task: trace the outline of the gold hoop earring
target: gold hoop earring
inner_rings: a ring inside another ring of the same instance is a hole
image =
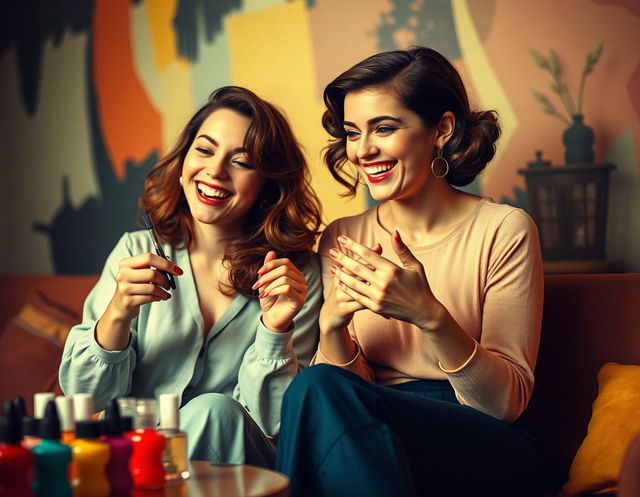
[[[439,147],[438,150],[438,156],[432,160],[431,165],[431,171],[434,177],[439,179],[444,178],[448,174],[450,169],[448,161],[443,157],[443,148]],[[443,160],[446,167],[446,168],[444,173],[440,175],[436,174],[434,170],[434,165],[437,160]]]

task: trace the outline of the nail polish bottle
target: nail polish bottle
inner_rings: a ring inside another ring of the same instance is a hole
[[[100,421],[77,421],[76,426],[75,440],[70,445],[72,449],[73,457],[72,466],[74,497],[109,497],[110,487],[106,474],[106,467],[110,458],[109,445],[99,440],[100,434]]]
[[[35,497],[71,497],[72,491],[68,478],[68,468],[71,461],[71,448],[67,445],[60,442],[60,426],[55,401],[49,401],[45,409],[44,416],[39,423],[40,444],[32,448],[35,457],[36,475],[33,486]]]
[[[138,399],[136,407],[135,429],[125,435],[133,444],[133,451],[129,465],[130,472],[133,479],[135,489],[146,489],[150,490],[163,488],[165,480],[165,472],[162,461],[163,452],[166,446],[166,438],[156,431],[156,404],[155,399]]]
[[[159,398],[160,408],[160,427],[158,431],[167,438],[167,444],[163,456],[163,463],[166,473],[166,479],[185,479],[189,477],[189,468],[187,446],[187,434],[179,429],[179,409],[178,394],[169,393],[167,394],[161,394]]]
[[[34,417],[38,419],[42,419],[44,417],[46,405],[47,405],[49,401],[54,399],[54,394],[51,392],[40,392],[34,394]]]
[[[57,396],[55,400],[57,410],[60,421],[61,436],[61,440],[63,443],[68,444],[75,439],[75,425],[73,397]]]
[[[73,395],[73,410],[74,418],[76,422],[81,421],[90,421],[92,417],[94,405],[93,404],[93,396],[88,393],[78,393]]]
[[[99,438],[110,446],[110,458],[106,470],[106,474],[110,484],[112,497],[119,496],[128,496],[133,487],[133,481],[129,469],[129,463],[132,452],[132,442],[123,436],[123,431],[122,420],[119,414],[118,402],[113,398],[107,406],[102,426],[104,435]]]
[[[20,419],[14,404],[10,401],[4,404],[4,419],[0,419],[0,495],[15,497],[34,497],[31,486],[34,472],[34,457],[31,451],[20,445],[21,437]]]
[[[22,440],[21,445],[25,448],[30,450],[34,447],[40,444],[41,440],[39,436],[39,431],[38,426],[40,420],[33,417],[26,416],[22,418],[21,424],[22,436]]]

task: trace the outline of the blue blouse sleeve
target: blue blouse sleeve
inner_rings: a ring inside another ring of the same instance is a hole
[[[95,330],[97,322],[105,311],[116,290],[116,277],[121,259],[131,257],[131,246],[128,234],[124,233],[107,259],[99,280],[86,299],[84,306],[82,323],[73,327],[67,337],[59,370],[59,381],[65,395],[72,395],[76,393],[91,393],[94,397],[94,406],[97,411],[104,408],[109,399],[128,394],[131,387],[132,375],[136,365],[137,319],[133,320],[131,326],[132,336],[129,345],[122,351],[109,351],[102,348],[95,339]]]
[[[303,367],[307,367],[317,347],[319,333],[318,318],[323,299],[320,267],[317,255],[313,254],[312,258],[302,271],[307,280],[307,297],[306,302],[294,320],[294,329],[284,333],[275,333],[266,328],[260,320],[257,328],[255,341],[245,353],[239,372],[238,384],[234,391],[234,398],[246,406],[253,418],[267,435],[277,436],[280,426],[280,410],[284,393],[295,376]]]

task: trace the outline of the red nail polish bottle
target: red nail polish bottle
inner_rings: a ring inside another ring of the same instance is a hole
[[[14,405],[8,401],[5,405],[5,419],[0,419],[0,489],[3,495],[19,497],[33,497],[31,485],[34,472],[34,457],[31,451],[20,445],[21,434],[20,429],[20,422]]]
[[[139,399],[137,402],[135,423],[136,429],[124,435],[133,443],[133,451],[129,464],[129,468],[133,481],[135,489],[156,489],[163,488],[165,481],[165,470],[163,465],[162,458],[166,445],[166,438],[156,431],[156,412],[155,399]]]

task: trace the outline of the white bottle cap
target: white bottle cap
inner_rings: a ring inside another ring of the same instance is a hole
[[[45,410],[46,406],[49,401],[54,399],[54,394],[50,392],[42,392],[34,394],[34,417],[40,419],[44,417]]]
[[[60,429],[63,431],[74,431],[75,426],[74,409],[74,403],[72,397],[58,396],[55,399],[57,410],[60,422]]]
[[[78,393],[73,396],[73,408],[75,421],[90,421],[93,410],[93,398],[91,394],[85,393]]]
[[[159,398],[160,402],[160,429],[179,429],[179,410],[178,395],[174,393],[168,393],[164,394],[161,394]]]

